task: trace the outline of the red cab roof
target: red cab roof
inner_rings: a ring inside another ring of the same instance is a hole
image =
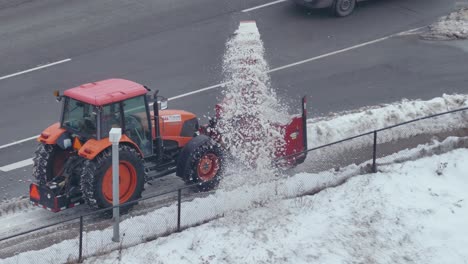
[[[125,100],[137,96],[142,95],[147,93],[147,89],[143,85],[124,79],[109,79],[85,84],[65,90],[64,95],[77,100],[97,106],[101,106]]]

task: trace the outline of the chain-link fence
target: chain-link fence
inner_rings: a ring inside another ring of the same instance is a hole
[[[384,157],[401,150],[436,140],[442,141],[450,136],[468,136],[468,107],[416,119],[321,146],[314,146],[311,141],[307,162],[297,167],[289,177],[277,177],[260,189],[255,186],[245,186],[241,196],[232,196],[229,189],[215,192],[199,192],[196,184],[178,188],[173,191],[147,196],[135,202],[130,210],[127,204],[121,205],[122,216],[120,220],[120,242],[113,242],[112,220],[112,208],[87,213],[75,218],[69,219],[0,239],[0,263],[67,263],[79,262],[86,257],[101,255],[113,251],[117,251],[189,228],[223,216],[231,210],[246,208],[268,201],[314,193],[326,186],[337,185],[357,173],[368,173],[378,171],[378,165],[387,162]],[[351,164],[364,164],[358,172],[345,173],[340,176],[334,173]],[[330,173],[321,175],[328,179],[322,179],[304,174],[295,174],[302,171],[310,173],[322,172],[331,169]],[[433,151],[444,152],[440,148]],[[33,253],[39,251],[40,255]]]

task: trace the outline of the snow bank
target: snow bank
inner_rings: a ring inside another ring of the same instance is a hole
[[[190,226],[203,223],[214,218],[224,216],[227,220],[221,221],[231,221],[238,218],[238,213],[243,211],[273,203],[279,203],[278,199],[285,199],[315,193],[326,188],[339,185],[351,177],[367,172],[367,166],[352,165],[338,171],[332,170],[316,174],[300,173],[288,178],[283,178],[273,181],[250,186],[244,186],[230,190],[219,190],[215,193],[203,198],[198,198],[182,204],[182,226]],[[88,232],[84,233],[84,251],[86,256],[136,245],[147,241],[147,239],[166,234],[168,230],[175,228],[175,222],[177,209],[176,204],[162,208],[143,216],[139,216],[124,220],[121,224],[121,231],[126,233],[121,245],[110,242],[112,235],[112,229]],[[0,260],[0,263],[62,263],[67,261],[68,253],[76,254],[78,240],[77,239],[64,241],[43,250],[31,252],[25,252],[11,258]],[[448,150],[452,146],[468,146],[468,138],[459,139],[455,138],[450,138],[442,142],[435,142],[429,145],[421,145],[413,155],[424,153],[429,156],[437,147]],[[412,156],[406,151],[405,154],[410,160]],[[155,251],[154,246],[151,251],[160,252],[160,246]],[[181,234],[169,236],[173,238]],[[391,158],[384,161],[391,162]],[[157,241],[166,241],[164,238]],[[395,155],[394,159],[400,156]]]
[[[362,108],[352,111],[338,113],[327,116],[308,120],[308,142],[309,148],[320,146],[365,133],[415,119],[447,111],[468,107],[468,95],[464,94],[445,95],[427,101],[419,100],[410,101],[406,100],[390,104]],[[438,136],[442,139],[448,135],[468,136],[468,110],[420,121],[379,132],[377,136],[378,150],[378,155],[389,154],[407,147],[414,147],[418,144],[430,141],[430,137]],[[373,135],[371,134],[328,147],[310,152],[306,161],[294,170],[298,171],[317,172],[336,167],[340,167],[355,163],[360,163],[372,157]]]
[[[429,26],[429,31],[422,34],[421,37],[425,39],[432,40],[443,40],[464,39],[468,39],[468,8],[463,8],[439,19],[437,22]]]
[[[363,108],[348,112],[335,113],[325,117],[308,120],[308,143],[310,148],[316,147],[375,130],[383,128],[407,121],[447,111],[468,107],[468,95],[462,94],[448,95],[444,94],[442,97],[438,97],[427,101],[417,100],[412,101],[408,100],[403,100],[400,102],[378,106]],[[385,137],[379,137],[379,143],[383,143],[411,137],[423,134],[433,134],[451,131],[463,128],[468,128],[468,111],[463,111],[458,113],[446,115],[440,118],[421,121],[405,126],[400,129],[395,129],[386,134]],[[355,140],[351,143],[356,147],[362,147],[373,143],[364,137],[362,140]]]
[[[466,219],[468,219],[468,177],[466,177],[468,149],[459,149],[442,155],[383,167],[383,172],[358,176],[351,179],[339,187],[327,189],[313,196],[304,196],[275,203],[265,204],[251,211],[234,213],[226,217],[195,228],[128,249],[95,259],[90,259],[85,263],[114,263],[118,261],[125,263],[429,263],[466,263],[468,259],[466,248],[468,243]]]
[[[226,44],[226,50],[223,61],[223,70],[226,84],[223,92],[224,98],[220,104],[222,113],[217,126],[222,137],[222,141],[226,144],[233,156],[246,167],[253,169],[253,173],[259,175],[272,172],[271,162],[277,148],[284,145],[283,133],[278,126],[272,125],[275,123],[288,121],[287,112],[277,99],[276,92],[271,88],[270,79],[267,73],[269,67],[264,57],[264,50],[263,43],[260,38],[260,34],[254,21],[241,22],[238,29]]]

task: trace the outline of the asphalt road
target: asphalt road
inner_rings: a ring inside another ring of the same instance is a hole
[[[16,0],[18,5],[5,5],[0,11],[0,60],[5,63],[0,64],[0,110],[2,114],[0,121],[0,146],[39,134],[43,128],[56,121],[59,115],[59,106],[52,95],[53,90],[64,89],[92,81],[115,77],[131,79],[156,89],[169,98],[222,82],[221,64],[225,41],[237,27],[240,20],[256,19],[264,43],[271,68],[275,68],[428,24],[454,8],[455,0],[374,0],[362,4],[351,17],[340,19],[330,17],[326,12],[301,10],[286,2],[247,12],[241,10],[269,2],[257,0],[234,1],[230,0],[204,0],[196,1],[164,0],[158,1],[144,0],[68,1],[58,0],[28,1]],[[456,45],[430,43],[421,41],[414,36],[388,38],[384,41],[271,73],[273,83],[280,95],[291,104],[303,94],[309,95],[309,112],[316,115],[395,101],[404,97],[428,99],[446,93],[467,92],[467,52]],[[0,191],[5,199],[27,194],[27,181],[31,179],[31,165],[14,170],[0,173]],[[213,108],[219,89],[208,91],[171,101],[171,107],[192,111],[203,117]],[[30,158],[34,152],[35,141],[28,141],[0,149],[0,167]],[[71,61],[9,78],[1,77],[67,58]]]

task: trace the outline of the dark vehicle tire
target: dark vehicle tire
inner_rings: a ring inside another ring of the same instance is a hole
[[[62,173],[64,165],[66,161],[70,156],[69,152],[62,149],[56,145],[51,145],[39,143],[36,149],[35,155],[33,159],[33,176],[40,185],[43,185],[47,182],[51,181],[55,177]]]
[[[84,201],[92,208],[105,208],[112,207],[112,161],[111,148],[105,150],[93,159],[85,161],[80,183]],[[119,180],[120,184],[119,188],[120,204],[136,200],[140,198],[144,189],[145,177],[144,165],[141,157],[134,148],[124,145],[119,145]],[[133,204],[121,209],[122,212],[132,208]]]
[[[214,189],[219,183],[224,171],[224,157],[222,148],[214,140],[210,139],[193,150],[188,157],[188,166],[186,167],[182,177],[186,183],[198,183],[197,188],[201,191],[208,191]]]
[[[356,0],[335,0],[331,8],[331,10],[335,16],[340,17],[344,17],[349,15],[354,11],[356,4]]]

